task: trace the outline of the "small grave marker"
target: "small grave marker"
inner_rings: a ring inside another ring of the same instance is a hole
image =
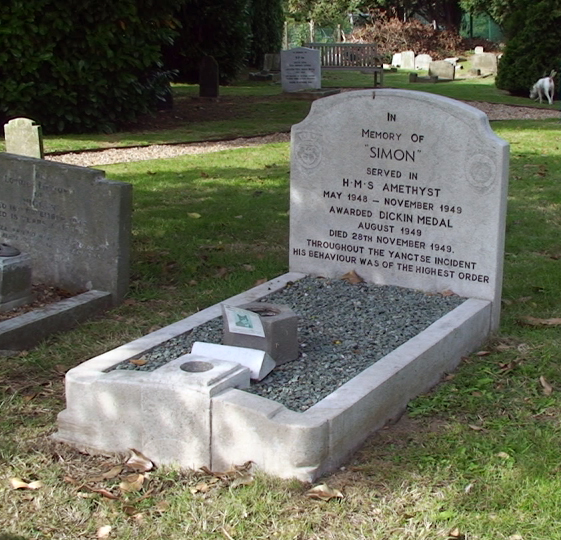
[[[218,98],[219,94],[219,67],[217,61],[211,56],[204,56],[200,64],[199,81],[199,97],[206,98]]]
[[[6,152],[9,153],[42,159],[44,155],[43,143],[41,126],[37,125],[33,120],[26,118],[16,118],[4,125]]]

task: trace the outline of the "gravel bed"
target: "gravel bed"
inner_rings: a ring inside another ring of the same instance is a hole
[[[295,411],[305,411],[378,360],[419,333],[447,313],[462,303],[464,299],[457,296],[430,295],[410,289],[361,283],[352,285],[346,281],[307,277],[288,285],[283,289],[266,297],[262,301],[288,305],[299,317],[298,333],[301,353],[298,360],[281,365],[260,382],[253,382],[247,391],[273,400]],[[190,351],[194,341],[222,343],[222,317],[218,317],[186,334],[175,338],[157,347],[142,357],[146,364],[139,366],[125,361],[114,368],[150,371]]]

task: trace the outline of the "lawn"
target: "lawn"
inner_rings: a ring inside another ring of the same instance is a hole
[[[64,372],[87,359],[175,321],[287,270],[289,162],[289,146],[283,143],[163,160],[104,166],[107,177],[134,185],[133,246],[130,293],[124,304],[101,317],[15,356],[3,357],[0,366],[0,540],[33,539],[237,539],[391,539],[540,540],[561,538],[561,476],[559,467],[561,364],[560,306],[561,212],[561,151],[557,121],[492,121],[493,130],[512,145],[501,331],[431,392],[412,401],[401,421],[370,438],[343,468],[319,481],[336,491],[324,500],[310,497],[309,485],[238,471],[221,477],[202,471],[182,472],[164,467],[144,474],[142,486],[121,471],[122,457],[89,457],[48,440],[55,428],[56,414],[64,408]],[[51,138],[53,147],[68,148],[81,144],[108,144],[107,135],[88,138]],[[285,128],[305,115],[308,104],[291,100],[285,111]],[[239,119],[229,118],[205,132],[224,137],[238,129]],[[246,129],[263,130],[263,115],[247,118]],[[476,90],[460,83],[449,83],[465,98]],[[149,131],[129,135],[136,143],[150,144]],[[277,88],[263,85],[261,99]],[[479,95],[493,95],[493,87],[479,89]],[[176,91],[188,95],[194,88],[182,87]],[[159,134],[161,141],[172,135],[170,130]],[[446,82],[430,87],[445,89]],[[196,124],[188,127],[197,136]]]

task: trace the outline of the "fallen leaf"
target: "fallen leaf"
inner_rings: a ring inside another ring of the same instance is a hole
[[[464,492],[465,494],[469,494],[472,490],[475,484],[471,483],[464,488]]]
[[[119,496],[115,494],[104,488],[97,488],[86,485],[85,484],[84,488],[89,490],[93,493],[96,493],[102,495],[102,496],[111,500],[115,500],[119,499]]]
[[[543,394],[548,396],[552,394],[553,390],[553,388],[543,376],[540,376],[539,380],[541,385],[543,389]]]
[[[511,456],[508,453],[504,452],[500,452],[496,454],[496,457],[498,457],[502,459],[510,459]]]
[[[140,358],[132,359],[129,360],[129,364],[130,363],[137,366],[142,366],[144,365],[149,361],[143,357]]]
[[[331,488],[325,484],[321,484],[314,487],[307,491],[305,495],[310,498],[319,499],[324,501],[328,501],[334,498],[343,498],[343,494],[338,490]]]
[[[39,480],[28,483],[16,477],[10,478],[10,484],[13,489],[24,489],[35,490],[43,487],[43,483]]]
[[[484,431],[484,429],[483,427],[471,424],[469,424],[468,427],[473,430],[476,431]]]
[[[214,277],[219,278],[223,278],[228,275],[228,270],[226,267],[222,267],[218,269]]]
[[[341,276],[341,279],[346,281],[351,284],[357,284],[365,281],[353,270]]]
[[[112,529],[111,525],[107,525],[100,527],[97,531],[97,538],[100,539],[104,539],[109,538],[110,533]]]
[[[130,451],[131,455],[125,464],[128,468],[133,470],[137,472],[146,472],[152,470],[154,466],[153,462],[138,450],[132,448],[128,450]]]
[[[257,280],[256,281],[253,286],[255,287],[256,286],[261,285],[267,282],[269,280],[266,278],[262,278]]]
[[[453,528],[448,534],[448,536],[449,540],[453,539],[456,540],[463,540],[466,538],[465,534],[461,533],[459,529],[460,528]]]
[[[516,300],[516,301],[520,303],[524,303],[529,301],[532,300],[532,296],[524,296],[526,297],[521,297]]]
[[[99,482],[117,477],[122,471],[123,468],[120,464],[103,473],[99,475],[94,476],[87,479],[87,482]]]
[[[532,326],[561,326],[561,318],[551,318],[547,319],[537,318],[529,316],[525,316],[520,318],[520,323],[525,325]]]
[[[251,484],[254,480],[254,477],[250,474],[245,473],[235,478],[230,485],[231,488],[234,488]]]
[[[194,487],[190,488],[190,492],[194,495],[198,493],[206,493],[210,490],[210,486],[205,482],[201,482],[197,484]]]
[[[479,351],[474,355],[481,357],[487,356],[493,353],[490,351]]]
[[[127,515],[129,516],[133,516],[139,513],[139,510],[133,506],[129,505],[126,505],[122,507],[123,512]]]
[[[170,503],[168,501],[164,500],[160,500],[155,506],[155,510],[161,513],[168,511],[170,507]]]
[[[445,290],[441,292],[440,295],[444,297],[455,296],[455,293],[453,291],[449,290]]]
[[[127,492],[137,491],[141,489],[144,481],[144,475],[140,474],[132,474],[125,477],[123,481],[119,483],[119,487],[122,491]]]
[[[255,269],[255,267],[253,265],[249,264],[243,264],[243,269],[249,272],[256,270]]]
[[[190,212],[186,214],[188,215],[187,216],[193,219],[197,219],[201,218],[201,215],[198,213],[194,212]]]

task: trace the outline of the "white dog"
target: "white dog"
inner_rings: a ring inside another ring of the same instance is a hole
[[[553,104],[554,88],[554,77],[557,73],[553,70],[548,77],[541,78],[535,83],[530,91],[530,98],[535,100],[538,99],[541,104],[543,97],[546,97],[550,105]]]

